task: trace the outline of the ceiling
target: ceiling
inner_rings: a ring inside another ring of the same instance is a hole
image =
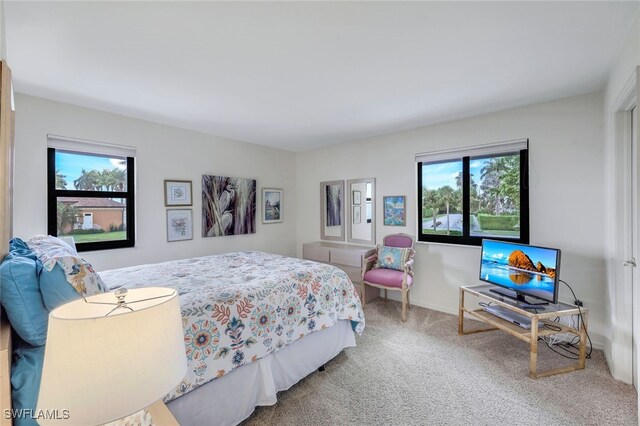
[[[610,68],[619,53],[638,9],[639,2],[258,2],[5,2],[7,58],[13,69],[15,91],[229,138],[294,151],[301,151],[503,109],[603,89]]]

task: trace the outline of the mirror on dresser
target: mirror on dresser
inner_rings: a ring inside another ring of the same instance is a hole
[[[321,212],[321,240],[344,241],[345,237],[345,201],[345,188],[343,179],[335,181],[320,182]]]
[[[376,241],[375,236],[375,177],[347,180],[347,222],[348,226],[347,237],[347,242],[358,244],[375,245]]]

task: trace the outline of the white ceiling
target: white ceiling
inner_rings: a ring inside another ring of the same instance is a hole
[[[244,141],[297,151],[389,133],[447,120],[603,89],[609,68],[618,55],[638,8],[639,2],[316,2],[194,2],[5,2],[7,56],[13,70],[16,91]]]

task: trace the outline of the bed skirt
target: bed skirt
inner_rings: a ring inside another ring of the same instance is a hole
[[[236,425],[251,415],[256,406],[274,405],[277,401],[277,392],[286,390],[336,356],[345,348],[356,346],[355,337],[349,320],[341,320],[331,327],[311,334],[266,357],[243,366],[224,376],[214,380],[168,403],[167,406],[182,426],[201,425]]]

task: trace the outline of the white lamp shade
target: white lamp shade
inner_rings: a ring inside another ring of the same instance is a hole
[[[129,290],[125,300],[134,312],[122,307],[107,315],[115,306],[116,300],[114,293],[105,293],[74,301],[59,307],[50,313],[43,371],[37,406],[37,410],[68,410],[69,419],[38,419],[41,425],[64,423],[76,425],[90,425],[101,424],[125,417],[154,403],[171,391],[184,378],[187,367],[184,339],[178,295],[173,289],[150,287]]]

